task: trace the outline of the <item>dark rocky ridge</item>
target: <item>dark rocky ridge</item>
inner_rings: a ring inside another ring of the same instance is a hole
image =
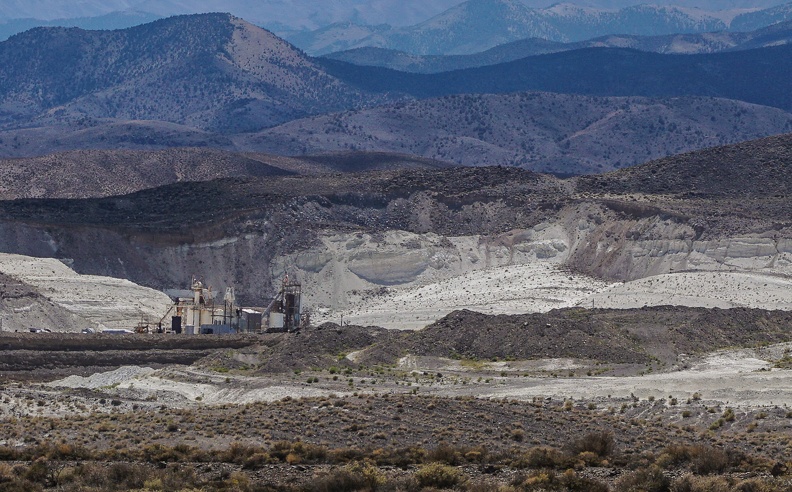
[[[110,150],[82,150],[65,152],[38,157],[0,160],[0,199],[35,198],[91,198],[121,195],[178,182],[193,182],[224,178],[271,177],[299,174],[319,174],[389,169],[451,167],[448,163],[424,158],[390,153],[339,153],[292,158],[258,153],[238,153],[205,148],[177,148],[156,151]]]
[[[649,162],[639,167],[605,175],[581,177],[577,181],[577,190],[585,192],[604,192],[621,194],[638,192],[650,194],[687,194],[700,197],[745,197],[786,198],[792,191],[792,135],[780,135],[762,139],[689,153]]]

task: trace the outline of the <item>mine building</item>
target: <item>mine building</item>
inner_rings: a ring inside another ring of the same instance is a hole
[[[299,282],[291,281],[286,274],[277,293],[272,297],[267,308],[243,307],[237,305],[234,287],[227,287],[222,303],[216,301],[211,287],[194,278],[191,284],[191,295],[187,297],[176,297],[172,305],[154,328],[147,324],[141,324],[136,331],[144,333],[153,331],[188,335],[207,334],[259,333],[266,332],[291,332],[299,330],[306,322],[307,318],[302,311],[302,287]]]

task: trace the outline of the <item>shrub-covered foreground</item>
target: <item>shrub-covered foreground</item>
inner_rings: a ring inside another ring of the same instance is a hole
[[[792,481],[784,477],[785,465],[753,459],[746,455],[703,445],[672,445],[657,454],[646,454],[626,460],[615,451],[611,435],[604,432],[593,432],[573,441],[563,449],[544,447],[513,448],[507,452],[489,453],[486,448],[444,445],[428,449],[417,447],[394,449],[329,448],[302,442],[278,442],[267,448],[236,443],[225,449],[205,450],[182,444],[171,447],[157,444],[135,449],[94,451],[64,443],[48,443],[22,448],[0,447],[0,491],[35,491],[52,490],[75,491],[372,491],[413,491],[449,489],[469,491],[609,491],[683,492],[710,491],[739,492],[768,492],[792,490]]]

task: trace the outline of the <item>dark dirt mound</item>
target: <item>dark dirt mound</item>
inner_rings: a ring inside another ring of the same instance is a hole
[[[327,368],[331,366],[347,366],[353,364],[343,357],[348,353],[368,347],[376,343],[386,345],[400,333],[377,327],[346,326],[342,327],[333,323],[325,323],[317,327],[306,329],[296,333],[264,335],[261,340],[261,344],[235,353],[216,353],[200,362],[200,364],[210,366],[237,367],[243,359],[246,365],[253,364],[259,373],[273,373],[314,368]]]
[[[671,362],[680,354],[700,353],[720,348],[792,341],[792,313],[739,308],[730,310],[661,306],[628,310],[587,310],[579,308],[556,310],[543,314],[509,315],[492,316],[465,310],[453,312],[423,330],[405,335],[386,346],[380,343],[367,351],[363,361],[367,363],[391,363],[406,353],[424,356],[459,357],[478,359],[525,359],[571,357],[611,363],[649,363],[655,360]]]

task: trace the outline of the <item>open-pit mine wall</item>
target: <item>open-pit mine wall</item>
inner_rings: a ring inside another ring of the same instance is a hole
[[[232,233],[206,241],[171,238],[166,234],[136,235],[109,228],[79,228],[30,225],[18,222],[0,222],[0,251],[62,259],[79,273],[124,278],[155,289],[185,288],[194,274],[219,290],[234,284],[240,300],[246,305],[263,305],[284,272],[304,282],[307,305],[337,309],[380,289],[425,285],[477,271],[539,262],[614,281],[625,281],[689,270],[790,273],[792,262],[792,240],[774,238],[771,232],[705,239],[683,219],[659,215],[631,218],[597,202],[581,202],[547,212],[543,220],[533,227],[517,228],[498,234],[440,234],[429,231],[431,223],[420,224],[411,232],[400,230],[383,231],[316,229],[306,233],[306,246],[289,249],[268,233]]]

